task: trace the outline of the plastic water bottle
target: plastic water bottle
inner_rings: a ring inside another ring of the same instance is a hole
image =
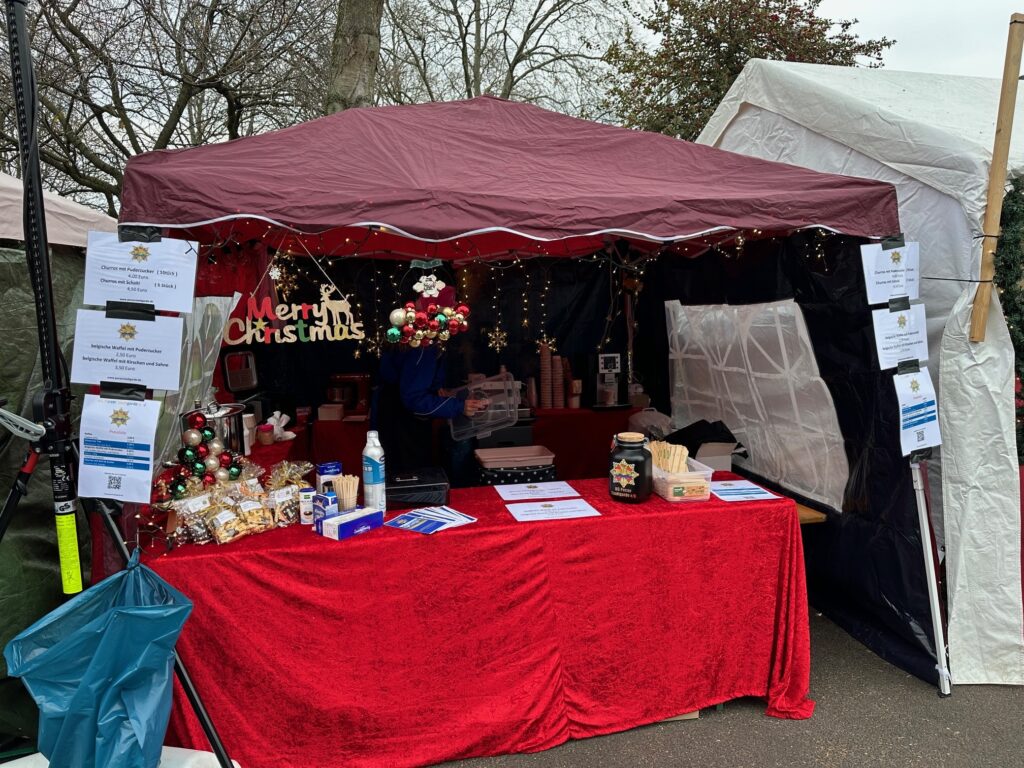
[[[385,486],[385,461],[384,452],[379,440],[378,432],[370,430],[367,434],[367,441],[362,454],[364,505],[367,509],[386,511]]]

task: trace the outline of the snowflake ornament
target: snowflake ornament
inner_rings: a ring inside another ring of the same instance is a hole
[[[413,284],[413,290],[425,297],[435,298],[439,296],[441,290],[446,287],[446,283],[432,274],[426,275],[422,275],[417,283]]]
[[[270,278],[276,282],[282,278],[282,272],[281,267],[275,264],[269,270],[269,274]]]

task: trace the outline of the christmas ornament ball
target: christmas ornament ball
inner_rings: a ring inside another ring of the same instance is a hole
[[[214,474],[208,472],[203,475],[202,481],[205,486],[212,486],[216,481]]]
[[[198,429],[188,429],[182,435],[182,439],[186,445],[194,447],[199,445],[203,440],[202,432]]]
[[[441,313],[437,313],[434,319],[440,327],[446,326],[448,322],[448,318],[445,314]]]
[[[414,327],[411,325],[404,325],[401,330],[403,336],[408,337],[413,336],[415,331]]]
[[[218,458],[221,467],[226,469],[232,464],[233,460],[232,456],[227,453],[221,453]]]
[[[453,320],[456,322],[461,323],[464,321],[465,317],[462,313],[456,312],[454,316],[453,315]]]
[[[411,301],[408,301],[404,306],[406,310],[415,310],[415,303]]]
[[[415,322],[416,312],[412,310],[408,310],[406,313],[406,321],[408,324],[412,324]]]
[[[216,437],[216,433],[211,427],[207,426],[201,430],[202,440],[206,442],[210,441]]]
[[[427,308],[427,314],[432,315],[437,314],[438,310],[438,306],[434,303],[430,303]]]
[[[388,342],[392,343],[396,343],[400,340],[402,336],[402,332],[397,327],[387,328],[386,334],[386,338]]]
[[[220,468],[215,471],[214,476],[218,482],[227,482],[230,478],[230,473],[228,469]]]
[[[440,323],[436,319],[428,320],[427,326],[428,330],[434,332],[438,331],[440,327]]]
[[[468,330],[468,323],[464,321],[463,321],[460,326],[460,332],[464,332]]]
[[[414,337],[414,338],[410,339],[408,343],[409,343],[409,346],[414,348],[419,347],[421,343],[420,339]]]
[[[204,467],[207,472],[215,472],[220,466],[220,462],[218,458],[214,456],[207,456],[204,460]]]
[[[420,330],[418,330],[414,332],[414,340],[422,340],[424,337],[424,331]]]
[[[206,466],[204,461],[198,460],[191,465],[192,474],[202,476],[206,471]]]
[[[443,330],[438,333],[438,337],[440,341],[448,341],[450,337],[450,334],[448,330]]]
[[[216,456],[223,454],[225,450],[225,446],[223,442],[219,437],[216,437],[208,443],[209,453]]]
[[[437,337],[438,333],[438,331],[434,330],[427,330],[425,336],[426,334],[427,339],[433,339]]]
[[[455,310],[456,314],[460,314],[466,317],[470,314],[470,310],[468,306],[464,304],[459,304]]]
[[[200,430],[207,425],[207,420],[205,415],[201,413],[194,413],[189,418],[189,423],[192,429]]]
[[[229,478],[232,480],[237,480],[241,473],[241,468],[237,465],[233,465],[228,468]]]
[[[200,459],[205,459],[210,453],[209,447],[205,444],[200,444],[196,449],[197,454]]]
[[[427,314],[424,312],[416,312],[414,318],[414,325],[418,328],[424,327],[427,323]]]
[[[421,343],[424,346],[430,346],[433,342],[431,338],[424,338]]]
[[[389,316],[389,320],[392,326],[399,327],[405,324],[406,318],[406,310],[402,309],[394,309]]]
[[[451,318],[454,314],[454,310],[450,307],[443,307],[442,312],[446,317]]]

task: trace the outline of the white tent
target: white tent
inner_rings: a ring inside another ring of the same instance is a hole
[[[982,225],[1000,82],[995,80],[881,70],[753,60],[748,63],[698,138],[699,142],[735,152],[823,171],[886,181],[896,186],[904,234],[921,243],[922,298],[927,305],[931,370],[939,372],[940,420],[943,436],[941,456],[941,518],[936,521],[945,540],[951,674],[954,683],[1024,684],[1024,607],[1021,600],[1020,493],[1014,425],[1012,344],[994,291],[986,342],[972,345],[966,337],[980,261]],[[1024,172],[1024,124],[1017,124],[1010,154],[1010,175]],[[1017,107],[1019,122],[1024,95],[1022,90]]]
[[[115,232],[117,225],[117,220],[96,210],[49,192],[44,192],[44,200],[47,229],[47,238],[50,245],[67,245],[85,248],[88,230]],[[9,175],[0,173],[0,239],[23,241],[23,189],[21,180]]]

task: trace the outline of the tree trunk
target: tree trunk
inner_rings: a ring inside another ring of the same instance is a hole
[[[354,107],[370,106],[373,102],[375,80],[380,47],[380,29],[384,0],[339,0],[337,24],[334,34],[327,95],[325,105],[325,113],[330,114]]]

